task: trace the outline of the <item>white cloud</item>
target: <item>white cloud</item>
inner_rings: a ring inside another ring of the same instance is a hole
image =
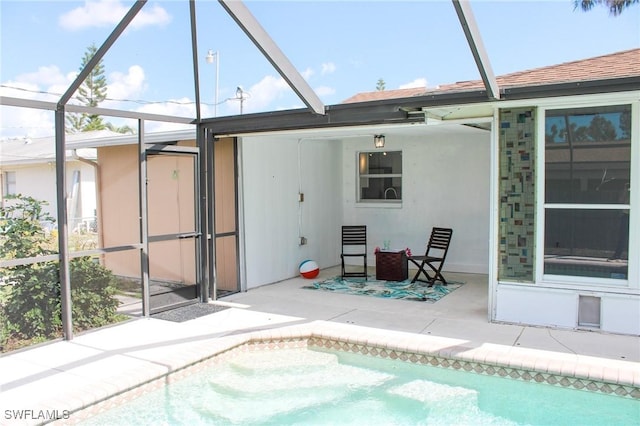
[[[42,85],[63,85],[68,82],[68,78],[64,76],[58,67],[54,65],[39,67],[37,71],[19,75],[16,79],[21,82]]]
[[[9,97],[50,102],[57,102],[77,76],[78,72],[70,72],[64,75],[57,66],[42,66],[36,71],[19,75],[15,80],[3,81],[0,90],[0,95]],[[30,137],[51,136],[54,132],[54,117],[52,111],[46,111],[30,108],[21,108],[7,107],[2,110],[0,133],[0,138],[13,137],[18,137],[26,135]],[[129,68],[127,73],[113,72],[108,77],[107,97],[113,99],[136,99],[142,96],[146,88],[146,80],[145,73],[142,67],[135,65]],[[99,106],[107,108],[130,110],[130,105],[123,102],[106,100]],[[68,103],[75,104],[79,103],[72,98]],[[194,116],[193,112],[187,116]]]
[[[107,92],[108,98],[113,99],[131,99],[138,98],[143,93],[146,88],[145,73],[142,67],[135,65],[128,68],[128,73],[114,72],[109,75],[109,80]]]
[[[34,138],[47,136],[51,136],[55,134],[54,119],[54,115],[53,111],[27,108],[20,108],[4,106],[0,106],[0,139],[11,138]]]
[[[64,91],[64,82],[66,78],[57,68],[58,67],[41,67],[36,72],[19,75],[15,80],[3,81],[0,90],[0,96],[13,97],[22,99],[52,102],[57,102]],[[55,133],[54,126],[54,112],[51,110],[17,107],[1,106],[0,111],[0,139],[19,137],[36,137],[51,136]],[[44,88],[40,83],[39,79],[47,83],[59,83]],[[57,93],[54,95],[49,95],[43,92]]]
[[[251,86],[248,90],[247,98],[243,103],[243,113],[265,110],[263,109],[269,106],[274,100],[281,98],[286,92],[293,92],[283,78],[267,75],[257,83]],[[239,101],[230,100],[226,104],[233,115],[239,112]]]
[[[163,115],[177,117],[195,118],[196,114],[195,109],[195,105],[191,99],[185,97],[177,99],[173,99],[167,102],[150,104],[142,106],[136,109],[136,112],[141,112],[145,113]],[[163,122],[149,121],[145,121],[145,132],[159,132],[193,128],[193,126],[186,124]],[[207,116],[203,111],[203,116]]]
[[[330,62],[327,63],[323,63],[322,65],[321,72],[322,75],[330,74],[336,71],[336,66],[334,63]]]
[[[319,97],[332,95],[336,93],[336,91],[334,88],[326,86],[319,86],[314,89],[314,90]]]
[[[424,87],[426,88],[427,86],[427,82],[426,78],[418,78],[408,83],[401,85],[400,85],[399,89],[418,88]]]
[[[92,1],[86,0],[83,6],[74,9],[60,16],[58,21],[60,26],[65,29],[73,31],[93,27],[115,27],[127,13],[130,8],[122,4],[120,0],[104,0]],[[154,5],[149,8],[148,6],[143,7],[131,22],[130,27],[135,28],[140,28],[152,25],[165,25],[171,21],[171,17],[166,10],[158,5]]]
[[[315,73],[311,68],[307,68],[307,69],[303,71],[300,73],[305,80],[309,80]]]

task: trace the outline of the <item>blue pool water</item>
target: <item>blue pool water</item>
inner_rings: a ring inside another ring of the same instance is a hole
[[[608,425],[638,425],[640,421],[640,402],[624,398],[470,373],[352,354],[298,349],[242,353],[228,362],[195,374],[82,423],[86,425],[378,425]]]

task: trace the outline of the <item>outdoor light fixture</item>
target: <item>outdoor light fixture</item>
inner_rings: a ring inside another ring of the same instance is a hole
[[[214,109],[214,116],[217,117],[218,96],[219,88],[219,52],[217,51],[214,52],[212,49],[209,49],[205,59],[208,64],[212,64],[215,58],[216,74],[215,90]]]
[[[383,135],[374,135],[374,144],[375,148],[383,148],[385,144],[385,136]]]

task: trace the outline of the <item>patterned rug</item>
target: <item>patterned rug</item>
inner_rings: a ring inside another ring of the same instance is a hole
[[[426,283],[418,282],[412,284],[410,280],[398,282],[378,280],[371,278],[366,279],[362,278],[353,278],[343,279],[339,276],[322,281],[316,282],[309,286],[304,286],[305,289],[329,291],[339,293],[370,296],[384,298],[401,299],[434,303],[464,284],[463,282],[457,282],[449,280],[447,285],[438,282],[429,288]]]

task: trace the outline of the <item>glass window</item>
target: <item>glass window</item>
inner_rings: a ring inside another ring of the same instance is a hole
[[[16,171],[8,171],[4,173],[4,189],[3,187],[4,196],[12,195],[16,195],[16,186],[17,182],[16,177]]]
[[[627,279],[631,155],[631,106],[618,106],[568,109],[547,111],[545,119],[545,261],[544,270],[546,274]]]
[[[394,202],[401,202],[402,196],[402,151],[377,151],[375,152],[361,152],[358,156],[359,183],[358,194],[358,201],[363,202],[371,201]]]

